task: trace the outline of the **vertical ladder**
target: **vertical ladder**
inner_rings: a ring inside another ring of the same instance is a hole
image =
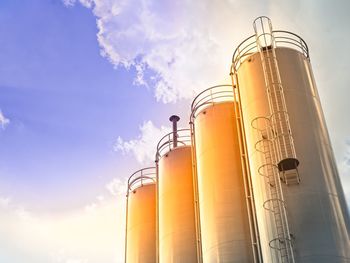
[[[278,169],[281,173],[282,179],[286,184],[296,183],[300,183],[300,177],[297,168],[299,164],[296,154],[290,126],[289,118],[280,75],[275,49],[276,45],[273,34],[272,25],[269,18],[263,16],[257,18],[254,22],[254,28],[256,36],[256,43],[260,55],[265,81],[268,101],[270,111],[271,129],[275,153],[276,151],[276,162]]]
[[[242,114],[240,95],[238,86],[238,79],[236,73],[231,75],[233,85],[234,105],[235,114],[235,118],[237,129],[240,154],[242,167],[242,171],[246,201],[248,216],[250,231],[251,242],[252,246],[254,259],[254,263],[262,263],[261,245],[260,240],[257,222],[256,210],[251,178],[250,169],[247,153],[247,149],[245,138],[244,136],[245,132],[243,119]]]
[[[270,119],[266,117],[258,117],[251,122],[252,126],[258,133],[258,139],[255,144],[255,150],[259,153],[263,163],[258,168],[258,173],[265,178],[266,186],[268,193],[268,198],[264,201],[263,206],[264,208],[273,214],[275,235],[269,242],[269,246],[273,249],[278,252],[277,255],[279,262],[284,263],[295,263],[294,259],[291,235],[289,229],[286,210],[284,202],[283,193],[277,165],[275,165],[276,161],[276,156],[273,141],[271,123]]]
[[[196,152],[195,131],[194,120],[192,119],[193,115],[191,114],[190,126],[191,138],[191,143],[192,147],[191,151],[192,161],[193,182],[194,194],[194,204],[195,220],[196,238],[197,260],[198,263],[203,263],[202,249],[201,230],[200,215],[199,196],[198,185],[197,162]]]

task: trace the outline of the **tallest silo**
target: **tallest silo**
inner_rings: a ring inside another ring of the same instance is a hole
[[[255,35],[248,38],[239,45],[233,56],[232,73],[234,84],[237,89],[242,110],[248,156],[251,172],[262,251],[264,262],[333,263],[350,262],[349,216],[332,149],[313,75],[307,45],[299,36],[287,31],[273,31],[270,20],[266,17],[260,17],[254,21]]]

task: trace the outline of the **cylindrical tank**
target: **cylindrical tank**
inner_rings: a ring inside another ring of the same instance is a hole
[[[131,175],[128,181],[126,217],[126,229],[125,252],[125,263],[156,263],[156,167],[151,167],[149,168],[145,168],[138,171]]]
[[[293,136],[296,155],[300,163],[297,168],[286,172],[280,171],[278,175],[283,194],[283,204],[286,209],[291,242],[293,249],[295,262],[302,263],[331,262],[336,263],[350,262],[349,216],[330,141],[313,75],[306,43],[298,36],[292,33],[284,31],[272,31],[272,35],[275,41],[275,52],[290,125],[290,132]],[[268,127],[271,112],[269,106],[265,77],[260,54],[255,43],[256,39],[254,35],[242,42],[236,50],[233,59],[233,69],[235,80],[235,84],[239,91],[246,135],[246,139],[250,163],[259,226],[264,258],[264,262],[275,262],[273,239],[278,240],[273,236],[276,231],[271,225],[279,225],[271,215],[271,208],[267,204],[267,200],[273,200],[267,193],[269,188],[276,185],[267,185],[263,173],[259,172],[263,165],[261,154],[262,150],[257,147],[259,141],[266,139],[262,132],[258,138],[257,131],[264,131],[263,126]],[[265,46],[263,51],[271,55],[270,46]],[[298,178],[287,183],[288,178]]]
[[[205,90],[195,98],[192,104],[191,120],[195,153],[199,202],[202,255],[203,263],[222,262],[230,263],[239,262],[256,262],[254,258],[254,246],[252,241],[250,219],[248,209],[246,188],[248,183],[244,177],[240,149],[238,132],[235,111],[235,105],[232,85],[220,85]]]
[[[156,160],[157,166],[157,176],[158,190],[157,194],[158,202],[158,231],[159,263],[197,263],[197,246],[196,233],[194,196],[193,189],[191,141],[190,130],[178,130],[163,137],[158,144]],[[174,148],[174,138],[176,135],[176,143]]]

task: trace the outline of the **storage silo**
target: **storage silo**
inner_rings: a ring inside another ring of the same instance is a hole
[[[264,262],[296,262],[300,263],[341,262],[350,262],[349,216],[331,145],[310,63],[308,47],[303,39],[293,33],[285,31],[273,31],[270,20],[266,17],[259,17],[253,22],[256,34],[243,41],[236,50],[233,57],[232,76],[240,98],[253,184]]]
[[[126,227],[125,250],[125,263],[156,263],[156,167],[151,167],[149,168],[145,168],[138,171],[131,175],[128,181],[126,215]]]
[[[158,240],[159,262],[162,263],[197,263],[197,240],[196,235],[195,212],[192,170],[192,155],[190,130],[177,130],[176,123],[180,118],[173,115],[170,119],[173,123],[174,130],[162,138],[159,142],[157,148],[156,162],[157,166],[157,177],[158,219]]]
[[[192,103],[191,124],[195,157],[200,218],[202,257],[204,263],[221,262],[231,263],[238,262],[259,262],[259,251],[255,219],[254,204],[252,197],[249,176],[246,169],[240,130],[238,105],[234,100],[232,85],[218,85],[205,90],[196,97]]]

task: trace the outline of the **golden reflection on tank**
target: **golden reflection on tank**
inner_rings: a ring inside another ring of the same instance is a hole
[[[199,202],[202,255],[203,263],[220,262],[258,262],[258,249],[256,245],[256,230],[253,223],[254,219],[248,199],[248,186],[247,175],[243,171],[240,152],[239,132],[237,126],[235,109],[237,106],[234,100],[232,85],[220,85],[208,89],[199,94],[192,103],[191,123],[195,153],[197,180],[197,193],[199,197]]]
[[[126,215],[126,228],[125,251],[125,263],[156,263],[156,167],[148,167],[140,170],[131,175],[128,181]]]
[[[332,149],[313,75],[306,43],[297,35],[284,31],[272,31],[270,19],[261,16],[255,22],[256,34],[248,38],[239,45],[233,56],[232,73],[234,84],[238,91],[246,135],[246,141],[251,172],[264,262],[331,263],[350,262],[349,216]],[[281,155],[294,159],[294,166],[287,170],[279,165]],[[286,149],[283,153],[281,145]]]
[[[176,122],[180,119],[176,116],[172,116],[170,119],[173,123],[173,132],[163,137],[158,144],[156,160],[157,166],[157,183],[158,217],[158,252],[159,262],[168,263],[185,263],[183,262],[193,263],[197,262],[197,248],[193,185],[192,172],[192,155],[190,130],[177,130]]]

